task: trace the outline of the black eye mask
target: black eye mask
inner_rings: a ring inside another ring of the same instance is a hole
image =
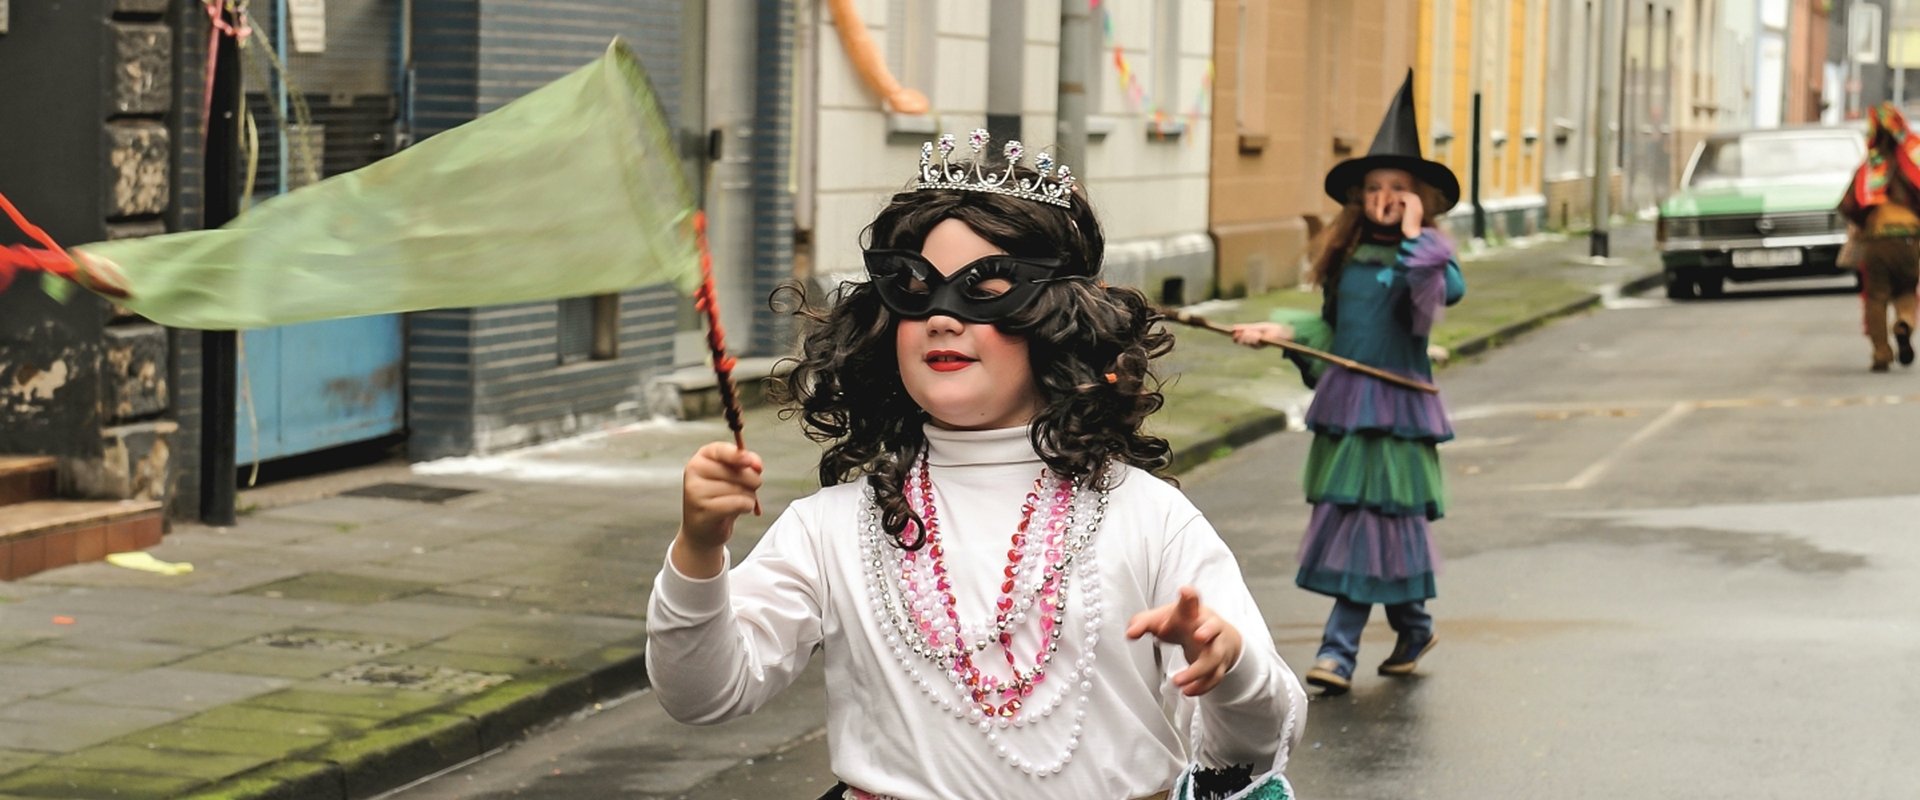
[[[972,262],[946,276],[917,252],[902,250],[866,250],[864,256],[870,279],[885,307],[906,319],[925,319],[937,313],[975,324],[993,324],[1018,313],[1035,301],[1046,283],[1085,277],[1059,274],[1062,264],[1059,260],[1021,258],[1003,254],[989,255]],[[994,280],[1006,280],[1011,287],[998,292],[981,288],[981,284]]]

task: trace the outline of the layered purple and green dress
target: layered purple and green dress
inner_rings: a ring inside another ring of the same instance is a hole
[[[1296,359],[1308,384],[1316,391],[1305,422],[1315,435],[1305,467],[1305,495],[1314,508],[1299,554],[1301,566],[1295,583],[1308,590],[1361,603],[1397,604],[1434,597],[1438,557],[1428,524],[1445,513],[1446,494],[1436,446],[1454,437],[1441,398],[1324,362]],[[1432,382],[1427,337],[1446,307],[1460,301],[1466,289],[1449,241],[1430,228],[1415,240],[1361,243],[1340,271],[1337,286],[1317,316],[1305,311],[1274,315],[1294,327],[1296,341],[1405,376]]]

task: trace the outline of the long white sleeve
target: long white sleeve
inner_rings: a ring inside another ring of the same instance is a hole
[[[1166,696],[1184,711],[1197,706],[1193,729],[1187,733],[1196,746],[1195,759],[1210,768],[1252,764],[1256,772],[1285,764],[1291,749],[1304,735],[1307,700],[1303,687],[1278,654],[1274,642],[1231,552],[1204,518],[1195,509],[1189,519],[1170,521],[1178,525],[1162,553],[1160,576],[1154,589],[1156,606],[1177,601],[1179,588],[1192,585],[1200,594],[1201,602],[1236,627],[1244,645],[1239,660],[1212,691],[1198,698],[1186,698],[1171,684],[1171,676],[1188,666],[1176,647],[1163,663]]]
[[[745,563],[708,580],[695,580],[678,573],[669,557],[654,585],[647,619],[648,643],[646,658],[652,687],[666,711],[678,721],[705,725],[751,713],[789,685],[803,670],[822,637],[821,570],[815,545],[804,524],[802,504],[795,504],[772,525]]]
[[[664,567],[650,597],[648,663],[658,700],[677,720],[707,724],[750,713],[795,680],[816,648],[823,651],[831,770],[851,786],[902,800],[986,800],[1031,796],[1083,800],[1141,797],[1167,790],[1194,755],[1211,766],[1250,764],[1263,771],[1297,741],[1305,720],[1305,695],[1277,652],[1232,555],[1193,505],[1178,490],[1139,470],[1125,468],[1128,475],[1110,491],[1104,519],[1078,563],[1098,573],[1097,583],[1079,575],[1066,593],[1064,634],[1047,684],[1033,695],[1025,725],[1003,724],[986,731],[968,715],[970,695],[897,640],[863,548],[868,505],[861,482],[830,486],[790,507],[739,565],[713,579],[697,582]],[[931,464],[954,612],[969,625],[992,620],[1025,496],[1043,468],[1023,429],[956,432],[930,430]],[[1187,584],[1241,632],[1244,653],[1217,689],[1200,699],[1180,697],[1169,676],[1186,666],[1177,649],[1124,637],[1130,615],[1170,602]],[[1038,625],[1017,629],[1014,648],[1023,664],[1037,653]],[[1047,777],[1017,768],[1063,758],[1072,755],[1060,773]],[[997,650],[979,663],[984,671],[1006,675]],[[1087,672],[1066,678],[1083,661]]]

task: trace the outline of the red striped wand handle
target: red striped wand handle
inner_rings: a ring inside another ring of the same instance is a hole
[[[724,329],[721,322],[712,268],[712,256],[707,236],[707,219],[704,211],[695,211],[694,225],[700,257],[701,283],[695,294],[695,305],[707,321],[707,342],[723,406],[723,413],[737,448],[744,452],[742,412],[732,371],[736,364],[735,359],[727,353]],[[759,516],[761,509],[756,499],[754,513]]]

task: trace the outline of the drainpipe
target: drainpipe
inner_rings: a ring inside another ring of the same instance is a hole
[[[1594,175],[1592,181],[1592,228],[1590,236],[1590,256],[1604,258],[1609,255],[1610,194],[1612,153],[1611,118],[1608,112],[1611,107],[1618,71],[1611,54],[1618,49],[1614,39],[1614,14],[1611,3],[1601,3],[1598,10],[1600,15],[1595,102],[1592,114],[1594,140]]]
[[[711,226],[710,241],[722,322],[730,334],[730,342],[753,342],[752,291],[753,193],[752,152],[756,91],[755,87],[757,0],[712,0],[706,4],[706,79],[705,83],[708,173],[705,177],[704,207]]]
[[[1077,173],[1086,176],[1085,155],[1088,140],[1087,121],[1092,35],[1090,8],[1088,4],[1079,0],[1067,0],[1061,3],[1061,22],[1058,53],[1059,58],[1056,138],[1058,162],[1071,167]]]
[[[200,509],[202,522],[212,526],[229,527],[236,523],[236,507],[237,337],[237,331],[207,331],[202,334],[202,417]],[[203,228],[216,229],[238,215],[239,185],[237,149],[239,137],[239,111],[241,100],[239,49],[232,36],[214,36],[217,57],[209,100],[210,118],[206,125],[203,195],[204,199]]]

